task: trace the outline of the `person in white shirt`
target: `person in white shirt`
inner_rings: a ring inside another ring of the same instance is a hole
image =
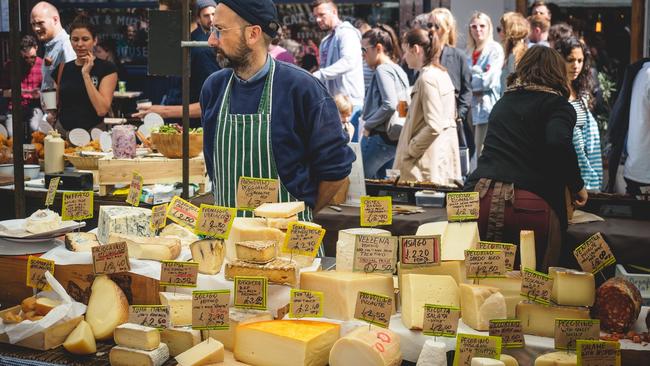
[[[636,195],[641,194],[641,187],[650,187],[650,62],[646,62],[636,76],[633,83],[630,103],[629,124],[626,149],[628,155],[625,162],[623,175],[627,184],[626,190],[628,194]]]

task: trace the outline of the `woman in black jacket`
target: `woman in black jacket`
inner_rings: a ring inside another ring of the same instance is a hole
[[[567,189],[575,206],[583,206],[587,200],[587,193],[582,180],[572,139],[576,116],[575,110],[568,101],[569,89],[564,60],[558,52],[547,47],[533,47],[527,51],[508,80],[508,87],[504,95],[495,105],[489,117],[489,126],[482,155],[478,161],[478,167],[470,176],[464,188],[480,192],[481,202],[479,229],[482,240],[519,243],[520,230],[535,230],[537,270],[546,271],[547,267],[557,265],[560,257],[562,237],[568,223],[565,196]]]

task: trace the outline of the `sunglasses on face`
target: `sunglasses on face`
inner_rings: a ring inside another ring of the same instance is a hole
[[[473,24],[470,26],[472,29],[476,29],[480,28],[482,29],[486,27],[486,25],[484,24]]]

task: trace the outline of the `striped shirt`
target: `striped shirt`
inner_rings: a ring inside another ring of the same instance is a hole
[[[596,121],[587,107],[588,103],[585,98],[569,101],[576,111],[577,117],[576,124],[574,130],[573,142],[577,156],[582,178],[585,184],[585,189],[593,191],[600,191],[602,186],[603,178],[602,156],[599,129]]]

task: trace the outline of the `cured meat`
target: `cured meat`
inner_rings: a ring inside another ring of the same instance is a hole
[[[609,332],[627,332],[633,325],[639,316],[642,300],[640,292],[632,283],[621,278],[611,278],[604,283],[597,289],[596,300],[593,310],[593,316],[601,321],[601,330]]]

